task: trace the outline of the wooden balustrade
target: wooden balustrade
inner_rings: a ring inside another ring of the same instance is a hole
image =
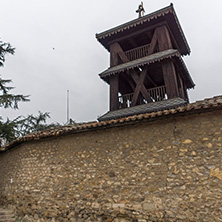
[[[119,105],[120,107],[118,108],[126,108],[131,107],[131,102],[133,97],[133,93],[129,94],[125,94],[121,96],[119,96]]]
[[[167,99],[166,89],[165,86],[161,86],[159,87],[152,88],[148,90],[147,90],[150,96],[153,101],[154,102],[161,101]]]
[[[153,88],[147,90],[149,94],[152,101],[153,102],[155,102],[165,100],[167,99],[166,89],[165,86],[162,86]],[[133,99],[133,93],[129,93],[131,94],[125,94],[121,96],[119,96],[119,107],[120,109],[125,108],[131,107],[132,97]],[[147,102],[141,95],[138,99],[137,104],[138,105],[146,104]]]
[[[146,44],[148,45],[144,45],[140,47],[132,49],[132,50],[125,51],[125,54],[126,56],[130,61],[138,59],[143,57],[148,56],[148,52],[149,50],[150,44]]]

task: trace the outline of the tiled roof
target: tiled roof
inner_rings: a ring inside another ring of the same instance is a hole
[[[27,141],[32,141],[39,140],[44,138],[55,137],[63,135],[78,133],[107,128],[131,123],[135,123],[136,121],[151,120],[155,120],[155,118],[167,116],[171,116],[179,114],[189,114],[197,112],[202,112],[209,111],[217,109],[222,110],[222,95],[215,97],[211,98],[200,101],[183,106],[171,109],[164,110],[155,112],[136,115],[131,116],[118,119],[99,122],[93,122],[81,124],[65,126],[60,128],[57,128],[41,132],[30,134],[16,140],[4,147],[1,151],[4,151]]]
[[[111,75],[114,75],[118,73],[138,67],[151,64],[157,62],[161,62],[162,60],[169,59],[174,57],[178,60],[180,65],[182,68],[184,76],[187,81],[187,87],[190,88],[194,87],[195,85],[184,62],[178,50],[174,49],[170,49],[156,53],[150,55],[139,59],[128,62],[109,68],[100,74],[98,75],[103,79]]]
[[[129,116],[147,113],[155,112],[163,110],[175,108],[177,107],[186,105],[187,102],[184,99],[180,98],[172,98],[174,99],[170,99],[156,102],[139,105],[131,107],[108,112],[99,118],[97,119],[100,121],[105,121],[113,119],[117,119]]]
[[[171,2],[170,6],[164,8],[136,19],[103,32],[95,35],[97,39],[108,51],[109,49],[109,42],[116,38],[116,36],[123,36],[123,34],[132,31],[136,30],[138,26],[147,26],[155,21],[157,22],[161,22],[165,19],[167,21],[168,25],[173,33],[178,36],[177,39],[178,40],[180,45],[181,45],[181,54],[184,55],[190,54],[190,49],[182,29],[181,27],[172,3]]]

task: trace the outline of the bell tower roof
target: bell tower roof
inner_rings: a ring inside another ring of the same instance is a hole
[[[97,120],[102,121],[109,119],[114,119],[141,113],[151,112],[157,110],[167,109],[187,104],[189,101],[187,90],[195,87],[195,85],[183,60],[182,56],[190,54],[190,49],[187,42],[179,22],[172,4],[170,6],[144,16],[142,16],[144,10],[142,2],[138,10],[139,14],[139,18],[96,35],[97,40],[110,52],[110,67],[98,75],[109,85],[110,91],[110,111]]]
[[[125,38],[134,37],[136,40],[136,36],[149,31],[157,27],[162,25],[166,25],[170,33],[170,34],[174,48],[177,48],[181,55],[190,55],[190,49],[178,19],[172,3],[169,6],[146,15],[128,22],[108,30],[103,32],[96,35],[97,40],[110,52],[110,45],[115,42],[124,41]],[[135,41],[136,42],[141,40],[137,39],[139,40]]]

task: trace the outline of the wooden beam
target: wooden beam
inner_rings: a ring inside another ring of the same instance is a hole
[[[157,34],[156,30],[155,30],[151,41],[148,53],[149,55],[153,53],[156,46],[158,38],[157,40]]]
[[[126,56],[123,50],[119,44],[120,43],[113,43],[110,47],[110,65],[111,67],[114,66],[118,65],[118,55],[119,57],[124,63],[129,61],[129,60]]]
[[[167,28],[170,35],[172,44],[174,44],[175,48],[179,50],[180,52],[180,48],[173,34],[172,33],[172,32],[168,24],[167,23],[165,24]]]
[[[147,71],[147,67],[145,67],[142,72],[141,71],[140,78],[134,70],[132,72],[131,70],[131,75],[136,84],[137,84],[135,90],[134,89],[134,94],[133,96],[131,105],[134,106],[136,105],[139,95],[140,92],[147,101],[148,102],[152,102],[151,98],[144,85],[145,75],[146,77]]]
[[[116,48],[115,44],[112,44],[110,47],[110,67],[118,65],[118,59],[117,55]]]
[[[162,65],[163,75],[166,88],[166,92],[167,92],[168,99],[174,98],[179,96],[178,86],[177,81],[176,72],[173,61],[172,60],[168,60],[162,63]]]
[[[183,75],[183,68],[182,68],[176,63],[175,62],[175,67],[178,74],[179,82],[180,80],[182,94],[180,95],[184,96],[182,98],[189,102],[189,96],[188,98],[187,88],[185,83],[185,79]]]
[[[166,26],[164,25],[160,27],[159,27],[155,30],[157,35],[158,41],[159,51],[163,51],[169,49],[173,49],[171,40],[170,35]]]
[[[155,49],[157,43],[158,43],[159,51],[163,51],[169,49],[173,49],[171,40],[170,35],[166,26],[164,25],[161,26],[155,29],[150,45],[149,51],[148,53],[149,55],[153,53]]]
[[[129,72],[131,76],[136,84],[139,83],[140,79],[138,75],[135,70],[130,70]]]
[[[151,98],[147,90],[144,85],[145,84],[141,84],[141,90],[140,90],[143,96],[146,100],[148,103],[152,102]]]
[[[184,86],[183,81],[181,77],[180,72],[178,73],[178,77],[180,85],[180,95],[183,99],[187,99],[185,97],[184,90]]]
[[[189,99],[187,89],[184,83],[184,91],[185,97],[187,102],[189,103]]]
[[[141,89],[141,84],[138,84],[135,89],[132,100],[131,105],[131,106],[135,106],[137,102]]]
[[[117,75],[111,75],[110,78],[110,111],[117,110],[119,107],[118,93],[119,91],[119,76]]]
[[[185,81],[182,81],[183,87],[184,98],[188,103],[189,101],[189,100],[186,84],[185,86]]]

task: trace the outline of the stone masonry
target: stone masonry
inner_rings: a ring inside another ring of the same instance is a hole
[[[0,205],[14,204],[20,215],[30,215],[34,218],[57,221],[102,221],[125,222],[129,221],[136,222],[161,221],[190,221],[201,222],[222,221],[222,110],[218,109],[207,112],[198,112],[188,115],[170,115],[166,117],[156,117],[152,121],[144,120],[134,121],[120,125],[115,125],[108,127],[99,127],[82,132],[24,142],[10,149],[0,153]]]

